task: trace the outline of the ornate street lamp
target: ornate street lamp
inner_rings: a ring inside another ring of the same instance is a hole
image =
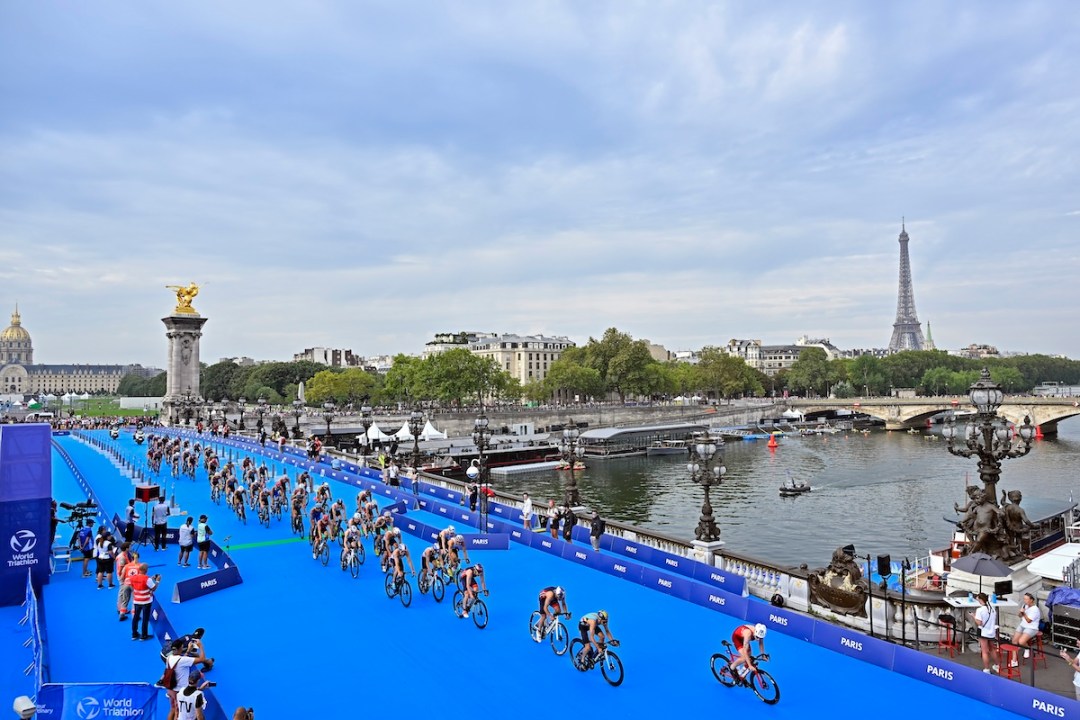
[[[238,430],[242,431],[245,430],[244,417],[245,410],[246,404],[246,400],[242,395],[238,401],[239,412],[240,414],[239,421]]]
[[[334,419],[335,403],[328,401],[323,404],[323,417],[326,423],[326,445],[329,447],[333,447],[333,439],[331,433],[331,423]]]
[[[723,464],[723,440],[717,445],[708,435],[704,435],[699,442],[690,444],[691,458],[687,466],[692,481],[703,486],[704,492],[704,500],[698,525],[695,530],[696,540],[704,542],[715,542],[720,540],[720,530],[716,525],[710,500],[710,488],[722,484],[726,470]]]
[[[1021,457],[1029,453],[1035,436],[1035,426],[1031,424],[1030,417],[1025,416],[1023,425],[1017,428],[1017,437],[1013,438],[1007,420],[996,413],[1005,398],[1000,386],[993,382],[987,368],[983,368],[978,381],[970,387],[969,397],[977,412],[964,433],[964,446],[959,447],[955,445],[957,434],[955,419],[950,413],[942,432],[947,441],[947,448],[950,453],[964,458],[977,457],[979,476],[984,485],[987,501],[998,505],[996,486],[1000,477],[1002,460]]]
[[[561,447],[562,458],[568,465],[569,476],[564,499],[564,504],[568,507],[580,507],[580,500],[575,473],[575,462],[584,455],[584,448],[577,444],[580,433],[576,424],[571,417],[563,430],[563,441]]]
[[[261,435],[264,425],[264,416],[269,410],[266,399],[260,396],[257,400],[257,405],[256,412],[258,416],[257,427],[257,432]]]
[[[293,431],[294,439],[300,440],[302,437],[301,431],[299,423],[299,419],[304,413],[304,402],[298,399],[293,402],[292,414],[294,415],[295,421]]]
[[[482,532],[487,532],[487,520],[489,501],[488,496],[485,490],[489,479],[487,463],[487,458],[485,452],[489,445],[492,432],[489,428],[489,421],[485,414],[481,413],[476,419],[474,425],[473,439],[478,451],[478,462],[476,469],[475,478],[469,473],[470,478],[479,482],[480,488],[479,498],[480,518],[480,525]]]
[[[369,441],[368,432],[372,424],[372,407],[365,405],[361,409],[361,422],[364,429],[362,448],[362,453],[365,457],[368,455],[370,446]]]
[[[423,413],[418,410],[413,410],[410,415],[408,422],[409,427],[413,440],[412,465],[414,469],[414,475],[412,483],[414,496],[419,496],[420,461],[419,442],[419,436],[423,429]]]

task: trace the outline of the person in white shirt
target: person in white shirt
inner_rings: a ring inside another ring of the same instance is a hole
[[[531,530],[533,523],[533,504],[531,499],[527,493],[523,493],[524,501],[522,512],[523,514],[523,525],[525,530]]]
[[[991,644],[996,639],[998,627],[997,616],[997,609],[989,604],[988,597],[985,593],[980,593],[976,596],[979,606],[975,613],[969,613],[979,629],[979,640],[983,665],[983,672],[988,674],[999,671],[997,665],[991,666]]]
[[[1030,657],[1030,647],[1033,640],[1040,630],[1041,612],[1035,599],[1031,593],[1025,593],[1023,597],[1023,603],[1019,612],[1020,622],[1012,638],[1012,643],[1024,648],[1024,658]]]
[[[184,524],[180,526],[178,539],[179,551],[178,565],[184,567],[190,567],[190,554],[194,545],[195,529],[193,524],[195,519],[189,516]]]

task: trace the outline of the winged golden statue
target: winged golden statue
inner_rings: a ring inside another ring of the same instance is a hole
[[[175,291],[177,299],[177,304],[174,310],[175,314],[198,314],[191,304],[194,297],[198,296],[199,290],[199,286],[193,282],[187,286],[177,285],[170,285],[165,287]]]

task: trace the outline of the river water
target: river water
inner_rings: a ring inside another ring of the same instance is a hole
[[[938,425],[930,436],[874,429],[870,434],[855,433],[783,438],[775,451],[763,442],[728,442],[725,447],[726,480],[711,492],[714,514],[727,548],[781,564],[819,566],[827,564],[835,548],[853,542],[859,554],[891,554],[893,558],[921,556],[947,545],[953,528],[944,517],[955,517],[953,503],[965,503],[965,480],[979,485],[975,460],[949,455]],[[587,468],[577,474],[582,502],[606,517],[692,541],[703,501],[703,490],[688,479],[686,456],[587,461]],[[1027,497],[1080,500],[1080,417],[1061,422],[1058,437],[1037,440],[1028,456],[1004,461],[999,491],[1017,489]],[[499,491],[529,492],[539,510],[546,506],[548,498],[561,499],[565,473],[550,471],[495,479]],[[790,480],[811,482],[813,492],[793,498],[779,498],[778,486]]]

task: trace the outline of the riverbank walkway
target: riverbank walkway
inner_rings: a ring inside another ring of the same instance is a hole
[[[779,718],[806,718],[828,713],[863,713],[867,705],[879,716],[926,715],[949,717],[1012,718],[1013,713],[776,632],[767,637],[768,667],[782,689],[779,704],[767,708],[747,689],[722,687],[711,675],[708,659],[741,621],[514,542],[508,550],[472,551],[474,562],[483,562],[488,577],[490,622],[483,630],[451,613],[450,592],[441,604],[415,590],[409,608],[385,595],[382,575],[370,550],[357,580],[338,568],[335,545],[328,567],[312,559],[309,544],[291,535],[286,518],[264,529],[252,518],[242,525],[225,506],[212,503],[202,469],[195,480],[166,476],[156,479],[188,515],[208,514],[214,537],[231,554],[243,576],[243,584],[180,604],[167,601],[174,582],[198,576],[196,569],[177,567],[177,549],[139,548],[152,571],[163,574],[162,602],[171,624],[183,633],[204,626],[206,647],[218,663],[209,677],[219,683],[213,692],[223,708],[254,706],[257,718],[348,718],[370,713],[504,716],[553,713],[564,707],[622,718],[752,712]],[[70,572],[55,575],[43,591],[52,682],[155,681],[162,672],[158,643],[130,641],[130,624],[117,622],[115,591],[100,590],[73,565]],[[569,660],[530,640],[526,623],[542,587],[564,585],[575,620],[569,629],[576,636],[576,617],[606,608],[625,668],[625,680],[619,688],[608,687],[598,671],[577,672]],[[55,439],[80,468],[110,516],[122,510],[131,496],[131,484],[104,455],[71,435]],[[54,449],[53,480],[55,497],[67,503],[86,498]],[[3,645],[0,679],[12,677],[25,658]],[[354,508],[356,487],[331,479],[332,492]],[[410,509],[407,518],[445,527],[445,517]],[[124,432],[118,444],[127,458],[144,454]],[[1080,718],[1080,704],[1061,698],[1062,716]],[[426,543],[406,535],[415,563]],[[1051,657],[1048,674],[1068,675],[1059,659]],[[168,704],[162,693],[158,716],[164,719]],[[966,653],[956,659],[969,664],[978,654]],[[61,525],[57,542],[66,542],[68,530]],[[257,445],[243,454],[257,455]]]

